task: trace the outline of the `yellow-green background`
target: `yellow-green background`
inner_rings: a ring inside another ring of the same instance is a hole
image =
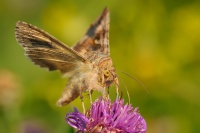
[[[66,133],[74,131],[66,124],[64,118],[66,113],[73,110],[73,105],[82,110],[79,98],[67,106],[62,108],[55,106],[55,104],[65,86],[67,79],[61,77],[60,72],[48,72],[34,65],[24,56],[24,51],[17,43],[14,36],[15,24],[19,19],[35,25],[47,31],[61,40],[70,46],[80,39],[90,25],[100,14],[106,5],[109,8],[111,16],[110,29],[110,40],[111,56],[119,75],[126,85],[129,90],[132,105],[139,108],[140,112],[147,122],[148,129],[148,133],[196,133],[200,132],[200,1],[196,0],[117,0],[110,1],[105,0],[87,0],[9,0],[0,0],[0,133],[31,133],[24,130],[30,128],[41,130],[36,133]],[[121,70],[135,77],[146,86],[147,91],[133,79],[121,73]],[[122,83],[121,84],[124,93],[124,97],[127,103],[127,95]],[[114,98],[114,88],[111,88],[112,97]]]

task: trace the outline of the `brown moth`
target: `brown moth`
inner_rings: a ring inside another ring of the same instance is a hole
[[[50,69],[50,71],[55,70],[59,70],[63,74],[69,78],[68,82],[64,91],[60,99],[58,100],[57,105],[60,106],[66,105],[82,94],[83,92],[95,90],[102,92],[104,98],[107,96],[107,89],[112,83],[118,85],[118,79],[112,61],[110,57],[109,42],[109,12],[106,7],[99,18],[91,25],[86,33],[80,41],[71,48],[51,35],[44,31],[30,24],[20,21],[16,22],[15,35],[17,40],[19,44],[23,47],[25,51],[25,55],[30,58],[30,60],[41,67]]]

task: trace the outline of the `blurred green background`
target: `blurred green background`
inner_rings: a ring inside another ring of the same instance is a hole
[[[49,72],[34,65],[24,56],[24,51],[16,42],[14,33],[15,27],[15,23],[19,20],[25,21],[43,29],[62,41],[71,46],[80,39],[90,25],[100,14],[106,5],[109,9],[111,14],[110,31],[110,40],[111,56],[120,77],[124,82],[129,90],[132,105],[139,108],[140,112],[147,122],[148,128],[148,133],[196,133],[200,132],[200,1],[196,0],[138,0],[114,1],[101,0],[103,1],[63,0],[0,0],[0,133],[63,133],[74,132],[65,122],[65,114],[73,110],[74,105],[80,110],[82,110],[80,99],[77,99],[66,107],[58,108],[55,104],[66,84],[67,79],[61,77],[59,72]],[[133,79],[121,73],[121,70],[135,77],[146,86],[147,91]],[[126,92],[121,82],[121,86],[124,92],[124,97],[128,103]],[[114,97],[115,90],[111,89],[112,97]]]

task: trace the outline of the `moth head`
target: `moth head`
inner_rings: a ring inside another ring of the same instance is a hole
[[[106,87],[111,85],[112,84],[117,80],[117,76],[115,68],[114,68],[111,60],[108,61],[108,60],[102,64],[101,69],[101,73],[99,75],[99,81],[103,86],[107,86]]]

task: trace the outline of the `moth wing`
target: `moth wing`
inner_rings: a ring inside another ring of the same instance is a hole
[[[73,46],[73,49],[80,53],[81,55],[86,54],[93,51],[101,52],[108,55],[110,54],[109,45],[109,29],[110,17],[109,12],[107,8],[106,7],[98,19],[90,26],[88,30],[80,41]]]
[[[66,73],[72,71],[76,69],[85,63],[89,61],[88,60],[72,49],[63,43],[46,32],[30,24],[28,24],[24,22],[19,21],[16,23],[15,34],[16,38],[18,42],[25,50],[26,55],[37,65],[41,67],[48,68],[50,71],[55,70],[59,70],[63,73]]]

